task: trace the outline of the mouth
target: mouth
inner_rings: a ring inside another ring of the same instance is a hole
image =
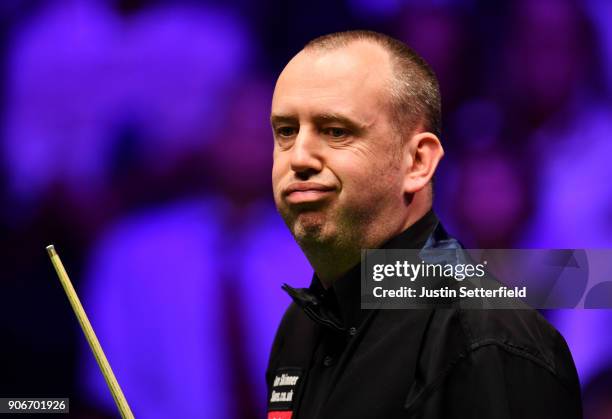
[[[300,182],[289,185],[283,193],[287,202],[293,205],[321,201],[329,198],[334,192],[336,188],[329,186],[313,182]]]

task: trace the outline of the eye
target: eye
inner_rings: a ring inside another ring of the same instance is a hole
[[[282,137],[289,137],[294,136],[297,132],[296,128],[289,126],[283,126],[276,128],[275,132],[277,136]]]
[[[324,134],[328,135],[333,138],[344,138],[348,136],[350,134],[348,130],[344,128],[336,127],[330,127],[323,130]]]

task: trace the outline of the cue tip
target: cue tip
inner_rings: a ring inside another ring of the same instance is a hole
[[[49,255],[49,256],[53,256],[57,255],[57,253],[55,249],[54,245],[51,244],[51,245],[46,246],[46,249]]]

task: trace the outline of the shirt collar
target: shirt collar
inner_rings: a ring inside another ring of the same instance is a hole
[[[291,297],[297,305],[301,307],[312,320],[323,325],[339,331],[344,331],[351,327],[358,327],[364,317],[366,310],[361,310],[361,264],[359,263],[334,282],[328,289],[324,288],[319,278],[314,274],[310,286],[306,288],[296,289],[284,284],[283,288]],[[380,248],[387,249],[421,249],[439,224],[438,218],[431,209],[429,212],[401,233],[384,243]]]

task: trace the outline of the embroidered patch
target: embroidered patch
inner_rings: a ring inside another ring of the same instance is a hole
[[[272,383],[271,392],[269,396],[268,407],[268,419],[291,419],[292,412],[298,389],[301,382],[302,369],[293,367],[285,367],[277,369]]]

